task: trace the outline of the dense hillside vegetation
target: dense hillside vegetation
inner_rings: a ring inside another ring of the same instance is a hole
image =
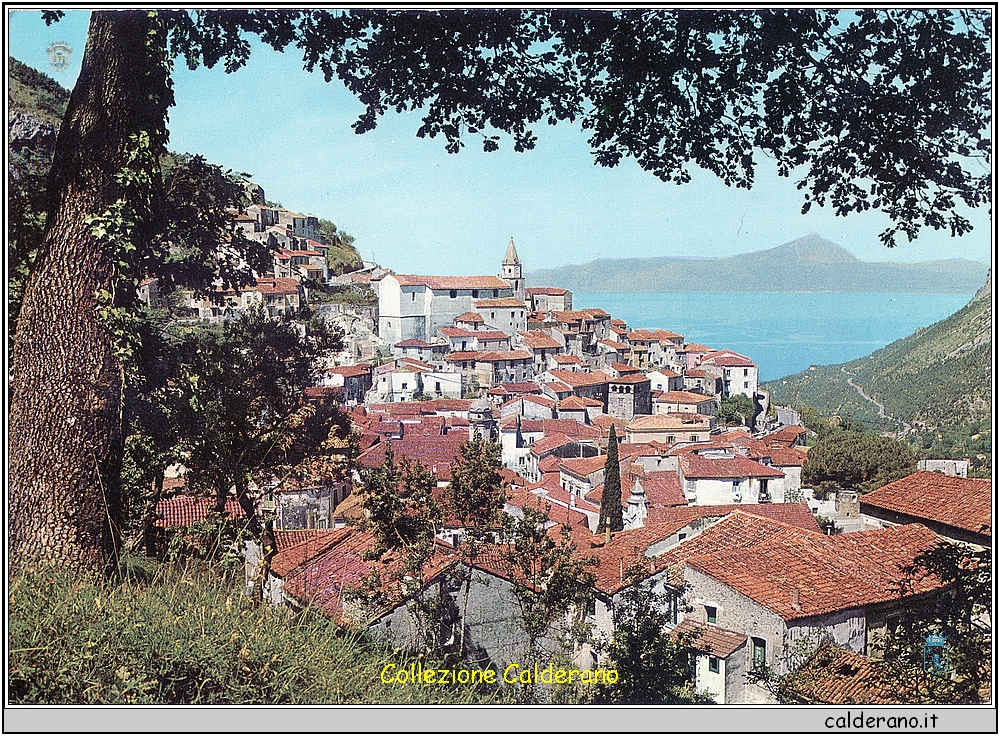
[[[122,582],[54,570],[12,580],[9,589],[9,697],[16,704],[371,704],[465,704],[506,702],[504,691],[479,685],[411,687],[381,681],[380,672],[390,662],[405,670],[411,659],[362,633],[345,629],[309,608],[293,617],[287,609],[253,603],[242,594],[242,570],[231,576],[216,566],[173,566],[134,559]]]
[[[912,427],[906,438],[925,456],[968,458],[981,473],[991,467],[991,421],[993,360],[991,284],[987,282],[966,306],[951,316],[860,359],[841,365],[821,366],[766,384],[776,403],[811,407],[824,416],[849,415],[870,427],[891,431],[900,431]],[[864,398],[848,380],[862,389],[867,396],[884,405],[884,418],[875,403]]]
[[[590,263],[528,273],[526,277],[529,286],[550,285],[581,291],[635,292],[857,292],[880,293],[971,293],[984,281],[988,265],[975,261],[955,259],[916,263],[863,262],[842,247],[813,234],[771,249],[718,258],[682,258],[674,257],[596,260]]]
[[[8,168],[8,205],[11,211],[8,253],[13,274],[8,286],[12,293],[11,306],[12,325],[16,319],[16,308],[20,302],[20,289],[34,256],[33,252],[41,238],[44,227],[45,189],[57,134],[71,93],[48,76],[9,56],[8,114],[10,161]],[[320,220],[320,234],[330,245],[328,260],[331,270],[336,274],[357,270],[363,263],[353,243],[354,238],[341,230],[330,220]],[[248,181],[248,204],[252,201],[264,204],[264,190]],[[168,154],[163,161],[164,168],[171,168],[182,155]]]

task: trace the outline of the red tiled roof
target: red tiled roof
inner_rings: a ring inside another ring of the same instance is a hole
[[[180,495],[166,499],[162,499],[157,503],[156,512],[155,526],[167,528],[186,527],[203,520],[214,505],[215,499],[185,495]],[[245,516],[243,510],[235,497],[231,496],[226,499],[225,512],[232,518],[241,518]]]
[[[429,348],[432,346],[425,341],[417,338],[412,338],[396,343],[394,347],[401,348],[415,347],[418,348]]]
[[[327,372],[329,373],[341,375],[345,377],[351,377],[370,374],[371,370],[371,366],[367,364],[357,364],[359,365],[339,366],[328,369]]]
[[[536,330],[531,331],[525,331],[519,333],[525,345],[532,349],[558,349],[562,348],[562,344],[554,338],[542,331]]]
[[[467,312],[455,318],[454,322],[475,323],[480,323],[484,322],[484,318],[479,314],[475,312]]]
[[[650,384],[650,378],[641,373],[633,373],[621,375],[620,377],[610,379],[610,383],[623,384],[628,384],[637,385],[641,383]]]
[[[406,274],[394,274],[396,279],[402,286],[425,286],[433,290],[458,290],[481,289],[511,289],[509,284],[495,276],[425,276]]]
[[[627,422],[626,421],[610,415],[600,414],[591,419],[592,425],[602,430],[602,434],[607,434],[609,427],[613,425],[618,428],[623,428],[627,426]]]
[[[551,376],[562,382],[567,384],[573,388],[578,388],[603,384],[608,383],[611,378],[609,375],[601,371],[587,372],[577,372],[558,369],[548,371]]]
[[[878,530],[829,536],[801,533],[761,538],[751,550],[724,549],[704,550],[703,554],[688,557],[687,565],[712,577],[779,615],[787,621],[885,602],[899,597],[897,584],[903,576],[902,569],[911,564],[917,554],[934,546],[942,539],[922,525],[914,524]],[[913,594],[921,594],[942,586],[941,580],[929,576],[913,583]],[[798,588],[799,604],[794,604],[794,592]],[[725,523],[728,519],[713,525],[711,530]]]
[[[550,434],[546,433],[544,437],[535,442],[531,447],[531,451],[539,456],[544,453],[565,445],[573,441],[570,437],[561,433],[556,433]]]
[[[668,508],[673,507],[687,507],[688,503],[685,497],[676,472],[672,471],[655,471],[646,473],[645,477],[639,478],[639,482],[649,502],[650,507]],[[623,501],[628,502],[626,497]]]
[[[713,400],[713,396],[684,391],[668,391],[662,393],[657,400],[660,403],[673,403],[698,404]]]
[[[879,662],[874,662],[857,653],[837,647],[829,642],[823,642],[804,663],[789,675],[788,683],[802,701],[812,704],[849,705],[863,704],[884,705],[902,704],[906,702],[900,698],[898,685]]]
[[[588,407],[603,407],[602,402],[592,399],[573,395],[559,401],[558,406],[558,410],[584,410]]]
[[[298,293],[300,286],[299,282],[294,278],[261,278],[256,280],[256,290],[262,294],[294,294]]]
[[[823,533],[815,517],[805,502],[798,503],[770,504],[734,504],[679,506],[660,508],[653,507],[649,508],[648,522],[691,521],[702,518],[722,518],[737,511],[778,522],[814,533]]]
[[[596,318],[610,317],[611,315],[604,310],[599,308],[587,308],[578,311],[587,313],[591,315]]]
[[[536,382],[516,382],[514,383],[506,383],[502,386],[508,393],[515,394],[537,394],[541,392],[541,388]]]
[[[625,351],[629,351],[629,346],[623,343],[608,339],[603,339],[598,341],[598,344],[607,346],[618,352]]]
[[[538,394],[523,394],[518,398],[521,398],[532,403],[551,409],[556,406],[556,401],[546,396]]]
[[[473,338],[478,334],[474,331],[467,330],[462,328],[452,327],[439,328],[439,332],[450,338]]]
[[[505,351],[502,350],[498,351],[490,351],[478,353],[477,362],[496,362],[507,361],[530,360],[532,356],[528,351],[521,350]]]
[[[690,369],[685,372],[685,377],[698,378],[715,378],[715,376],[712,376],[702,369]]]
[[[622,362],[613,362],[610,366],[621,374],[633,374],[642,373],[641,369]]]
[[[935,522],[978,534],[991,535],[991,481],[987,479],[961,478],[932,471],[919,471],[904,478],[862,495],[860,500],[863,505],[907,515],[911,517]]]
[[[741,457],[727,458],[712,458],[692,453],[680,455],[679,462],[685,478],[708,478],[715,479],[784,477],[784,473],[776,468],[765,466],[750,459]]]
[[[568,290],[555,287],[529,287],[525,289],[526,294],[539,295],[560,296],[568,293]]]
[[[526,309],[524,302],[512,297],[506,298],[486,299],[474,301],[474,305],[477,309],[488,308],[517,308]],[[505,284],[508,288],[510,286]]]
[[[708,363],[720,366],[731,367],[757,367],[750,358],[728,350],[724,350],[706,354],[701,361],[702,364]]]
[[[703,353],[705,354],[715,352],[715,349],[701,344],[685,344],[680,352],[697,353]]]
[[[444,359],[449,362],[472,361],[477,360],[481,354],[479,351],[458,351],[447,354]]]
[[[634,330],[628,332],[626,335],[630,342],[649,342],[657,340],[648,330]]]
[[[553,357],[554,361],[558,364],[582,364],[581,360],[578,356],[572,355],[555,355],[551,357]]]
[[[275,575],[284,578],[310,560],[323,553],[345,539],[351,532],[351,528],[345,527],[337,530],[278,530],[274,532],[277,551],[270,564],[271,570]]]
[[[460,432],[456,434],[451,433],[441,436],[429,436],[423,435],[409,436],[405,434],[402,439],[392,439],[388,440],[397,458],[404,457],[412,461],[417,461],[436,474],[439,481],[448,481],[451,477],[451,465],[459,456],[459,447],[470,439],[467,434]],[[372,468],[380,466],[385,458],[386,442],[382,442],[361,453],[357,460],[361,467]]]
[[[778,467],[791,467],[793,466],[802,467],[808,455],[806,452],[798,448],[791,448],[781,447],[767,450],[766,453],[762,450],[757,450],[770,457],[772,465]]]
[[[578,476],[585,477],[604,469],[607,460],[607,456],[597,456],[588,458],[580,458],[564,459],[560,464],[560,469]]]
[[[747,635],[728,630],[713,624],[699,622],[691,619],[685,619],[671,630],[670,635],[675,640],[685,634],[693,633],[698,635],[691,645],[691,649],[724,659],[728,657],[740,648],[748,639]]]

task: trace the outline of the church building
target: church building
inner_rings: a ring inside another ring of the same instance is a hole
[[[425,276],[389,273],[372,282],[379,299],[379,337],[390,345],[412,338],[428,341],[435,339],[440,328],[453,326],[456,319],[471,312],[482,315],[486,329],[500,330],[511,336],[526,329],[526,306],[524,300],[524,282],[522,267],[511,239],[498,276]]]

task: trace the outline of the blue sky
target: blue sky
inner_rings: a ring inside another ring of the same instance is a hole
[[[889,222],[878,212],[837,217],[827,208],[814,208],[806,217],[799,214],[802,198],[791,179],[780,179],[766,163],[758,168],[757,183],[751,192],[727,188],[712,175],[694,168],[692,184],[664,184],[629,160],[610,170],[596,166],[578,124],[538,125],[538,148],[525,154],[514,153],[507,139],[497,153],[484,154],[474,138],[458,156],[445,153],[443,139],[418,139],[419,114],[386,115],[376,130],[359,137],[349,127],[363,107],[336,81],[327,84],[319,74],[304,73],[300,56],[292,49],[281,55],[256,43],[248,66],[228,76],[220,68],[190,71],[180,62],[174,73],[176,105],[170,113],[171,150],[203,154],[209,160],[253,175],[272,201],[331,220],[355,237],[360,253],[400,272],[472,274],[495,272],[511,235],[527,271],[611,257],[668,256],[722,256],[772,247],[813,232],[842,245],[863,260],[918,261],[949,257],[990,261],[990,221],[985,208],[969,213],[976,230],[960,239],[930,231],[890,251],[879,244],[878,235]],[[86,38],[87,12],[71,10],[59,23],[47,28],[36,11],[8,11],[8,53],[71,87],[79,70]],[[44,49],[53,41],[67,41],[74,49],[71,67],[62,73],[53,72]]]

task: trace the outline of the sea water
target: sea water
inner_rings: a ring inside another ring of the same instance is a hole
[[[753,359],[758,364],[760,381],[774,380],[807,369],[811,366],[845,362],[864,356],[923,327],[947,317],[968,303],[973,294],[774,293],[640,292],[574,292],[573,300],[574,309],[598,307],[627,322],[630,328],[662,328],[683,334],[687,342],[734,350]]]

